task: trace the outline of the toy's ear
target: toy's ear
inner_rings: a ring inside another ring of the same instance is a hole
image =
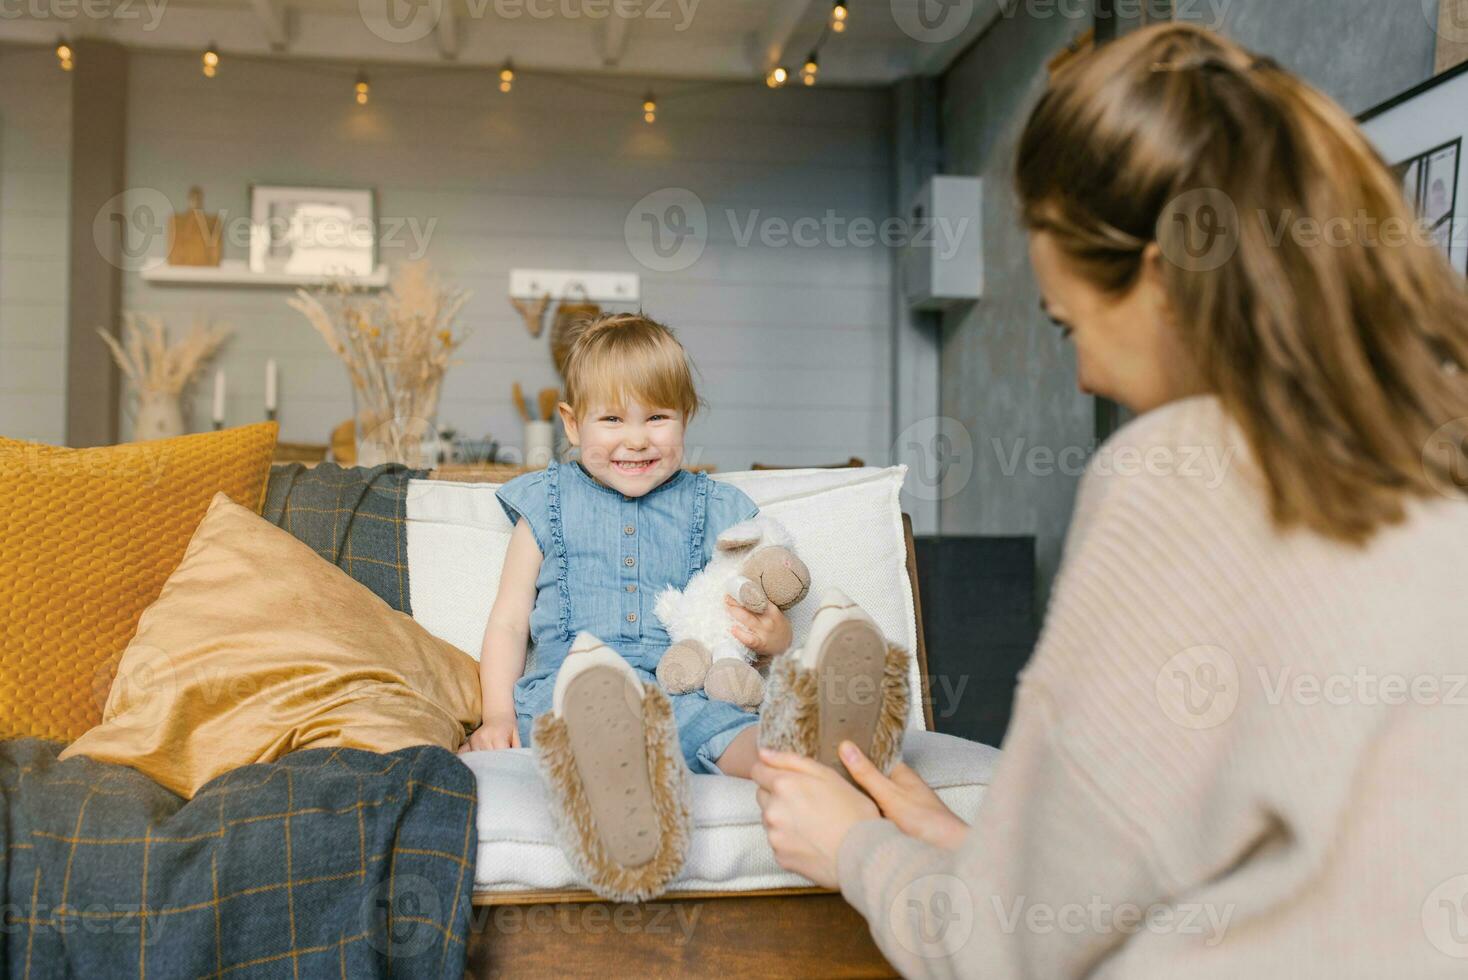
[[[752,547],[763,538],[763,530],[755,520],[748,520],[731,526],[718,536],[716,544],[718,550],[722,552],[733,553]]]

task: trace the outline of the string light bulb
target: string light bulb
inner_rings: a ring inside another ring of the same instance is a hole
[[[367,75],[363,71],[357,74],[354,88],[355,92],[355,101],[360,105],[364,105],[368,104],[370,87]]]
[[[657,106],[655,98],[652,92],[648,92],[644,98],[643,105],[643,117],[645,122],[651,124],[655,122]]]
[[[848,8],[843,0],[834,0],[829,23],[830,28],[833,33],[841,33],[845,31],[849,14]]]
[[[55,51],[58,59],[59,68],[64,71],[72,71],[74,67],[74,60],[73,49],[64,37],[58,39]]]
[[[807,87],[815,84],[819,69],[816,50],[812,50],[809,54],[801,70],[801,77],[802,81]]]
[[[216,77],[218,68],[220,61],[220,55],[215,45],[212,41],[202,56],[202,71],[205,77],[210,78]]]
[[[766,79],[766,84],[771,88],[778,88],[784,85],[788,78],[788,70],[783,66],[776,66],[768,72]]]
[[[510,93],[512,86],[515,75],[512,64],[510,60],[506,60],[499,72],[499,91],[502,93]]]

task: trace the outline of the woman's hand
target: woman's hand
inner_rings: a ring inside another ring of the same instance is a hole
[[[877,806],[830,767],[795,754],[762,749],[750,775],[757,785],[757,796],[769,842],[779,865],[830,889],[838,886],[837,853],[849,829],[857,823],[879,817]]]
[[[763,613],[754,613],[740,605],[732,596],[725,595],[724,600],[730,614],[735,621],[730,631],[734,637],[765,660],[787,651],[792,641],[792,629],[784,613],[772,602],[768,602]]]
[[[907,764],[898,761],[889,776],[885,775],[851,742],[845,740],[839,748],[842,761],[857,783],[871,796],[885,817],[906,834],[931,845],[948,850],[956,849],[968,833],[969,825],[951,811],[928,785]]]
[[[460,754],[470,751],[494,750],[521,747],[516,716],[510,713],[489,715],[480,727],[474,731],[458,750]]]

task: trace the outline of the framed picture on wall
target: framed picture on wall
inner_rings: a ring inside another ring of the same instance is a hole
[[[251,184],[250,191],[251,212],[250,271],[350,278],[371,275],[376,265],[377,245],[374,190],[366,189],[326,188]]]
[[[1394,166],[1408,201],[1414,204],[1427,229],[1455,268],[1468,275],[1468,157],[1463,148],[1468,132],[1468,63],[1464,63],[1362,114],[1358,121],[1386,160]]]

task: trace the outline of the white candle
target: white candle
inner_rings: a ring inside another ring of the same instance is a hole
[[[275,412],[277,408],[277,362],[273,359],[268,359],[266,367],[265,406],[268,412]]]
[[[214,382],[213,405],[212,419],[216,423],[223,423],[225,415],[226,381],[224,371],[220,369],[216,371]]]

